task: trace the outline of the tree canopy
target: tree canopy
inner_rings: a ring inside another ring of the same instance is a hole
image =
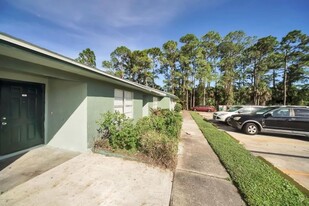
[[[92,67],[96,67],[96,57],[94,51],[92,51],[92,50],[88,48],[84,50],[80,53],[79,52],[79,57],[75,59],[78,62],[86,65]]]
[[[184,108],[188,109],[196,105],[212,105],[216,106],[220,104],[253,104],[257,105],[278,104],[309,105],[309,84],[309,40],[308,35],[303,33],[299,29],[290,32],[280,40],[276,37],[272,36],[260,37],[248,36],[242,31],[233,31],[224,36],[214,31],[210,31],[199,38],[193,34],[187,34],[181,37],[178,41],[170,40],[164,43],[161,48],[157,47],[132,51],[123,45],[118,47],[110,54],[110,59],[102,62],[105,71],[116,76],[146,85],[151,87],[158,88],[179,96]],[[163,78],[163,87],[157,85],[156,81],[159,77]]]

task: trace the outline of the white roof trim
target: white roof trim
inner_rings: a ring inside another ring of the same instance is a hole
[[[93,68],[77,62],[72,59],[48,50],[37,46],[19,39],[12,37],[2,33],[0,33],[0,39],[1,39],[8,42],[28,49],[37,52],[54,58],[74,65],[95,73],[102,75],[115,80],[120,81],[146,91],[154,93],[160,96],[168,96],[167,93],[159,90],[155,89],[127,80],[122,79],[106,73],[96,68]]]

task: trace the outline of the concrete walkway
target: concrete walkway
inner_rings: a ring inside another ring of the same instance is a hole
[[[171,200],[171,205],[177,206],[196,205],[194,206],[203,205],[212,205],[210,206],[219,205],[245,205],[236,188],[229,179],[229,176],[225,169],[221,164],[218,158],[211,148],[188,111],[183,111],[183,123],[178,155],[178,162],[174,178]]]

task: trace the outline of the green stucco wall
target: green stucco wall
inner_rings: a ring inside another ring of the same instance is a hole
[[[143,94],[143,117],[146,116],[148,116],[150,113],[150,105],[152,101],[152,96],[151,96],[147,94]]]
[[[47,144],[57,147],[61,147],[65,149],[81,151],[87,151],[87,101],[86,97],[87,93],[87,84],[82,82],[78,82],[55,79],[49,79],[49,85],[47,93],[49,101],[48,99],[47,121],[48,125],[47,130]]]
[[[161,98],[161,99],[158,104],[158,108],[159,107],[163,109],[170,109],[170,98],[168,97],[165,97]]]
[[[142,117],[143,99],[143,92],[128,90],[127,88],[119,87],[119,86],[104,82],[89,79],[86,80],[87,84],[87,140],[89,148],[93,146],[94,141],[98,136],[97,128],[99,128],[96,122],[100,118],[102,114],[108,111],[114,112],[114,89],[120,89],[125,91],[129,91],[133,92],[133,117],[135,121]]]
[[[133,116],[135,121],[136,121],[141,118],[143,117],[143,93],[136,91],[134,91],[133,109]]]
[[[88,147],[92,147],[94,141],[97,136],[97,132],[98,126],[95,122],[100,118],[101,114],[105,113],[105,112],[109,111],[113,112],[114,104],[114,86],[110,84],[102,82],[96,81],[87,80],[87,133],[87,137]]]

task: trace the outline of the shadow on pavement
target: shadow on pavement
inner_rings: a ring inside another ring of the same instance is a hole
[[[24,152],[24,153],[16,155],[12,157],[7,158],[2,160],[0,160],[0,171],[7,167],[8,166],[12,163],[14,162],[21,157],[27,153],[28,152]]]

